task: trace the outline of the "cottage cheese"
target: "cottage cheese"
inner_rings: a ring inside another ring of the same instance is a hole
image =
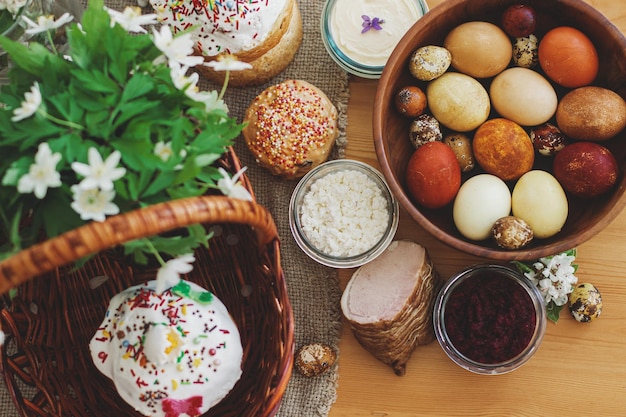
[[[303,233],[312,245],[324,254],[336,257],[349,257],[361,254],[372,248],[383,236],[390,223],[390,215],[387,202],[381,190],[374,181],[361,172],[352,169],[329,174],[315,181],[303,199],[300,219]]]

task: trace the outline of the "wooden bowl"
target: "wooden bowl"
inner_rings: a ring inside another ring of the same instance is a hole
[[[410,120],[397,111],[394,104],[394,96],[399,89],[407,85],[417,85],[424,89],[426,85],[412,76],[409,71],[408,63],[410,56],[417,48],[427,45],[442,45],[445,37],[450,30],[462,23],[475,20],[489,21],[500,26],[501,15],[508,6],[520,3],[520,0],[447,0],[432,9],[409,30],[393,51],[381,76],[375,98],[373,117],[373,133],[377,157],[386,180],[401,205],[415,221],[431,234],[449,246],[473,255],[498,260],[530,260],[555,254],[576,247],[594,236],[610,223],[622,210],[626,203],[625,191],[626,187],[626,130],[610,140],[599,143],[613,151],[620,168],[618,182],[611,192],[595,199],[585,200],[568,195],[569,213],[567,220],[561,231],[547,239],[535,239],[526,247],[516,250],[506,250],[498,247],[492,239],[481,241],[471,241],[463,237],[455,226],[452,214],[452,203],[441,209],[428,209],[417,204],[408,193],[404,178],[408,161],[414,150],[408,138]],[[593,42],[597,49],[600,60],[600,71],[594,84],[616,91],[622,98],[626,98],[626,38],[611,22],[598,11],[581,0],[526,0],[522,2],[531,6],[537,11],[538,23],[535,34],[539,39],[552,27],[563,25],[573,26],[583,31]],[[551,158],[536,156],[535,168],[551,171]],[[469,173],[463,175],[463,180],[482,172],[478,166]],[[565,91],[556,89],[560,98]],[[474,132],[466,132],[470,137]],[[513,183],[508,183],[512,190]]]

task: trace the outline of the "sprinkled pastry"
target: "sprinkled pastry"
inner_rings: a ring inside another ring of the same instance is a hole
[[[308,82],[300,80],[288,80],[268,88],[255,98],[247,110],[243,122],[247,124],[243,131],[246,144],[260,165],[266,168],[273,174],[288,179],[298,179],[316,166],[327,160],[338,135],[337,109],[322,91]]]

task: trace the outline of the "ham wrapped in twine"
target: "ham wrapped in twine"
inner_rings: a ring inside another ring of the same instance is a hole
[[[441,280],[425,248],[416,243],[402,240],[392,243],[386,251],[373,261],[359,268],[352,276],[342,296],[341,305],[343,313],[357,341],[377,359],[391,367],[396,375],[401,376],[406,373],[406,364],[414,351],[418,346],[427,344],[434,340],[434,330],[432,320],[434,299],[442,284]]]

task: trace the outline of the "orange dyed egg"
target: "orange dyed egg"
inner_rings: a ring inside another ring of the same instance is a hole
[[[538,49],[538,57],[541,68],[550,79],[562,86],[569,88],[575,88],[591,84],[597,76],[599,68],[599,60],[597,51],[591,40],[580,30],[566,26],[561,26],[548,31],[540,41]]]

